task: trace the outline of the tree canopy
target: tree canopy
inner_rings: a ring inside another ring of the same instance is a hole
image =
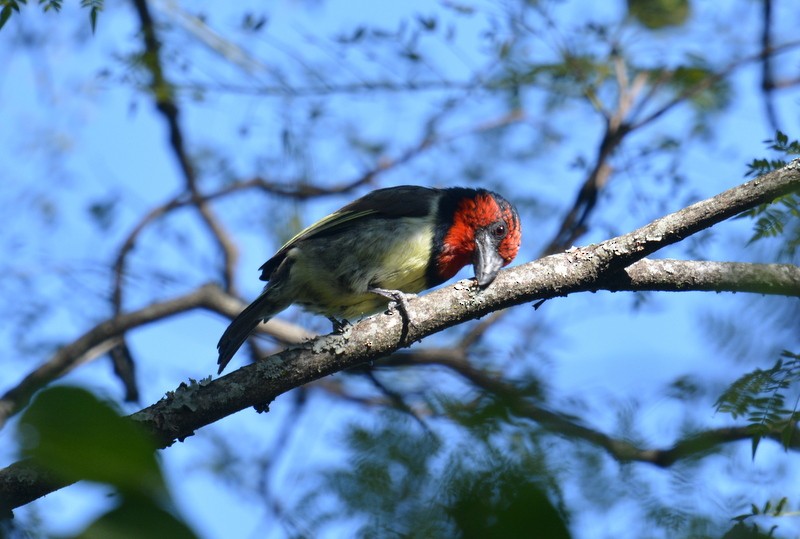
[[[0,403],[3,444],[0,495],[5,535],[116,536],[165,532],[175,537],[796,537],[800,396],[800,134],[797,11],[790,2],[736,0],[722,5],[683,0],[356,3],[336,0],[258,4],[132,0],[124,3],[0,0],[2,152],[6,178],[1,196],[2,344],[8,355]],[[328,320],[292,308],[259,328],[222,377],[214,377],[217,340],[227,324],[260,290],[257,268],[300,229],[372,189],[404,184],[490,188],[516,204],[523,224],[523,245],[518,260],[482,292],[470,285],[471,272],[409,302],[410,325],[391,309],[332,334]]]

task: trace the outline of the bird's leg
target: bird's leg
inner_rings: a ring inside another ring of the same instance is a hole
[[[391,290],[373,287],[370,287],[368,291],[382,296],[389,299],[394,303],[389,305],[389,310],[396,306],[401,313],[408,319],[408,306],[407,299],[410,298],[416,297],[416,294],[407,294],[398,290]]]
[[[333,328],[333,333],[340,335],[344,335],[347,329],[352,325],[347,319],[343,319],[339,320],[331,316],[326,317],[331,321]]]
[[[407,294],[398,290],[390,290],[372,287],[367,290],[391,300],[394,303],[389,305],[390,311],[395,305],[403,318],[403,329],[401,335],[401,340],[405,340],[408,333],[409,326],[414,324],[409,317],[408,303],[407,301],[409,297],[416,297],[416,294]]]

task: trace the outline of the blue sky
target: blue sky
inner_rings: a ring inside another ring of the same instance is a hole
[[[119,80],[128,73],[118,57],[138,48],[130,7],[116,4],[100,17],[96,36],[89,35],[86,13],[69,4],[61,14],[40,14],[32,7],[12,19],[0,35],[0,159],[7,164],[0,210],[7,216],[0,243],[13,277],[2,291],[47,290],[59,301],[37,308],[43,321],[23,343],[29,350],[21,355],[13,328],[0,329],[0,346],[16,356],[0,377],[3,388],[9,387],[48,355],[46,345],[70,339],[109,314],[99,299],[108,289],[99,270],[140,215],[177,192],[181,181],[167,145],[163,122],[145,96]],[[749,298],[695,293],[655,295],[636,311],[630,294],[597,294],[551,300],[535,315],[527,305],[516,308],[522,321],[538,316],[553,322],[545,365],[554,402],[565,407],[575,395],[592,411],[591,425],[610,433],[619,426],[621,411],[635,409],[638,431],[653,446],[668,445],[679,433],[684,418],[678,402],[662,390],[679,377],[695,374],[720,389],[754,366],[770,366],[776,357],[752,357],[747,364],[730,361],[708,344],[707,329],[697,320],[712,300],[724,310],[747,313]],[[740,70],[733,80],[737,113],[717,116],[714,143],[693,146],[681,156],[683,170],[690,171],[689,184],[672,195],[669,183],[643,185],[633,172],[623,172],[614,178],[613,195],[604,199],[602,218],[581,243],[586,244],[640,226],[665,211],[675,211],[696,197],[709,196],[741,182],[747,161],[763,153],[762,141],[770,136],[756,89],[757,64]],[[161,453],[180,511],[205,538],[284,536],[256,495],[242,496],[202,471],[213,452],[213,437],[248,440],[236,447],[244,454],[259,455],[274,450],[272,436],[290,410],[290,397],[282,396],[265,416],[246,410]],[[233,33],[231,39],[297,77],[288,48],[302,52],[311,64],[329,62],[336,54],[314,44],[366,21],[391,28],[419,11],[448,14],[439,4],[337,1],[319,3],[277,2],[270,6],[268,36],[251,41]],[[243,176],[270,173],[279,140],[271,126],[300,113],[288,98],[212,93],[181,108],[184,129],[192,149],[218,145],[233,149],[231,167]],[[142,405],[150,404],[184,380],[208,375],[215,369],[215,342],[227,322],[214,315],[195,312],[133,333],[131,341],[142,381]],[[581,106],[558,117],[577,126],[564,143],[547,149],[550,159],[538,159],[535,171],[504,163],[494,173],[507,192],[521,198],[535,195],[545,208],[562,213],[571,202],[582,173],[565,164],[577,155],[591,156],[600,127]],[[281,493],[313,480],[315,468],[343,458],[339,432],[349,419],[363,419],[363,411],[317,391],[284,450],[271,487]],[[209,276],[203,265],[218,265],[213,246],[184,213],[169,222],[188,231],[191,256],[155,241],[164,230],[155,226],[142,237],[143,249],[131,266],[137,270],[183,267],[183,281],[144,278],[131,286],[128,308],[185,291]],[[403,149],[419,138],[419,119],[441,103],[432,94],[339,96],[329,106],[348,109],[364,131]],[[785,465],[786,477],[797,477],[796,459],[765,443],[752,463],[746,443],[705,463],[699,474],[708,480],[702,503],[729,508],[733,479],[744,481]],[[261,287],[256,269],[277,246],[257,226],[270,221],[244,196],[217,206],[240,243],[242,255],[238,269],[243,295],[253,297]],[[73,533],[109,505],[102,487],[76,485],[51,495],[18,514],[23,523],[35,511],[51,533]],[[644,44],[638,54],[676,59],[694,49],[722,54],[730,49],[754,52],[749,34],[709,44],[697,37],[726,17],[714,16],[715,5],[696,5],[691,28],[665,31],[688,34],[686,51],[657,50],[642,37],[630,41]],[[331,183],[356,176],[366,164],[340,157],[345,138],[336,125],[326,125],[329,144],[314,144],[313,162],[283,163],[281,179],[302,166]],[[477,36],[496,8],[490,7],[464,24],[452,49],[434,53],[450,78],[485,62]],[[118,400],[123,394],[104,360],[77,369],[65,378]],[[437,153],[419,159],[382,177],[381,185],[436,182]],[[529,211],[524,217],[526,241],[518,262],[533,259],[558,222]],[[732,237],[703,251],[709,258],[720,260],[748,256],[744,249],[730,249],[737,239],[745,243],[750,224],[742,221],[721,224],[716,234]],[[634,508],[624,503],[607,515],[576,512],[576,531],[589,537],[600,521],[626,528]],[[115,198],[120,199],[117,222],[101,234],[87,219],[87,202]],[[186,47],[195,62],[189,76],[208,81],[228,79],[211,52]],[[612,21],[623,5],[574,2],[556,12],[561,21],[587,14],[587,8]],[[454,133],[496,114],[491,105],[476,99],[475,107],[455,116],[445,125]],[[668,498],[674,492],[675,472],[633,467]],[[233,14],[204,1],[191,7],[211,10],[211,27],[227,28],[246,4],[238,3]],[[304,225],[345,203],[348,197],[325,199],[302,210]],[[26,31],[52,28],[43,49],[27,50],[16,44]],[[797,93],[777,96],[787,124],[797,131]],[[649,129],[681,133],[692,117],[686,110]],[[712,412],[713,394],[696,418],[709,426],[730,424],[729,418]],[[789,486],[760,485],[740,505],[763,501]],[[360,57],[361,73],[385,77],[394,66]],[[12,427],[0,432],[2,464],[15,460]],[[514,347],[499,331],[490,335],[498,356]],[[239,126],[254,119],[254,136],[237,138]],[[580,486],[567,484],[568,501],[581,499]],[[676,246],[660,254],[686,258],[685,246]],[[74,312],[88,295],[97,310]],[[654,192],[666,193],[664,208],[654,208]],[[755,17],[752,5],[728,17]],[[777,17],[778,26],[791,27],[792,13]],[[321,321],[303,317],[317,328],[325,329]],[[352,78],[344,72],[332,75],[346,81]],[[155,3],[166,11],[170,2]]]

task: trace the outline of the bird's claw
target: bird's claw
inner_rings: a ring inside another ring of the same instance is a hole
[[[344,335],[347,331],[353,325],[346,319],[342,319],[340,320],[333,317],[328,317],[332,324],[332,330],[334,334]]]
[[[390,314],[396,310],[403,314],[408,315],[408,299],[412,299],[416,297],[416,294],[408,294],[400,293],[392,299],[389,303],[386,312]]]
[[[417,295],[412,293],[406,293],[396,290],[388,290],[376,288],[372,288],[370,291],[391,300],[387,308],[387,313],[391,313],[397,310],[401,315],[407,325],[416,327],[416,326],[411,319],[409,313],[408,300],[417,297]]]

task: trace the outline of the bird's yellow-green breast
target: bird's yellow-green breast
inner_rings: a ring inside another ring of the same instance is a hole
[[[312,311],[331,316],[353,318],[376,312],[388,305],[386,298],[367,291],[370,287],[416,293],[426,289],[426,277],[433,241],[433,218],[378,219],[364,223],[356,230],[347,231],[336,235],[337,249],[331,250],[326,247],[334,238],[322,237],[308,240],[286,253],[291,263],[291,291],[297,303]]]

